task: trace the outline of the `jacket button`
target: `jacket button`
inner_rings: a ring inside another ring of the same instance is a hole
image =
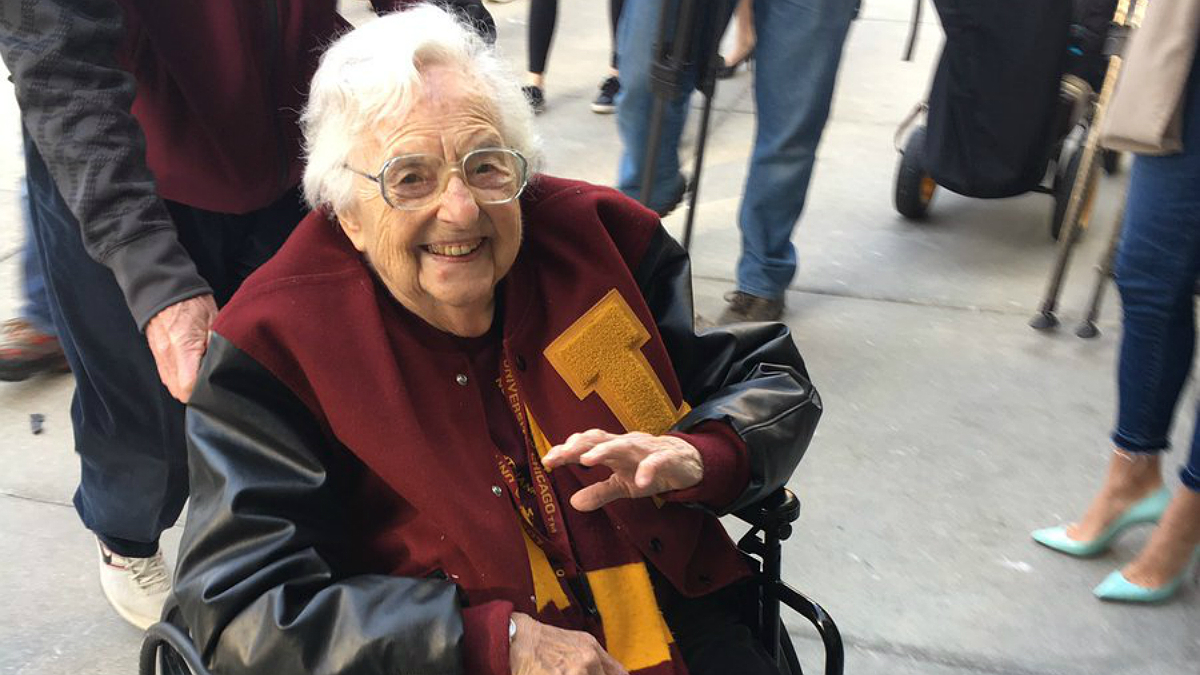
[[[652,538],[650,541],[650,548],[656,553],[661,553],[663,548],[662,542],[657,538]]]
[[[495,496],[499,497],[503,495],[503,491],[501,487],[494,485],[492,487],[492,491]]]
[[[526,364],[525,360],[521,355],[517,355],[515,359],[515,364],[518,371],[524,372],[526,369]]]
[[[465,387],[468,383],[468,377],[464,374],[458,374],[455,379],[458,384]]]

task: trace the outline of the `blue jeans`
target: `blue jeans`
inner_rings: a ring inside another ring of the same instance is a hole
[[[52,335],[56,334],[52,318],[36,240],[32,228],[29,201],[28,179],[22,176],[20,190],[20,197],[23,227],[25,231],[25,239],[21,253],[23,305],[20,311],[20,317],[26,320],[39,332]]]
[[[161,532],[174,524],[189,494],[183,405],[171,397],[160,381],[153,357],[126,304],[125,298],[111,270],[92,259],[83,246],[80,226],[64,201],[34,143],[25,135],[25,165],[29,183],[31,220],[54,322],[77,387],[70,407],[76,449],[81,461],[80,482],[73,501],[82,522],[117,554],[138,557],[154,555]],[[225,302],[245,277],[274,253],[304,214],[297,192],[292,189],[271,206],[239,216],[214,213],[166,201],[181,242],[213,290],[218,304]]]
[[[743,245],[737,268],[738,289],[767,299],[781,297],[795,274],[797,262],[790,236],[803,208],[818,145],[828,115],[844,40],[858,4],[857,0],[755,0],[754,17],[757,35],[755,81],[757,130],[739,216]],[[622,88],[617,100],[618,127],[624,148],[618,171],[618,189],[638,199],[654,95],[649,80],[661,0],[627,0],[621,16],[618,41]],[[686,120],[690,87],[667,106],[654,175],[656,179],[648,206],[659,210],[668,205],[678,185],[680,167],[677,148]]]
[[[1137,156],[1132,169],[1124,227],[1116,265],[1117,283],[1124,308],[1123,333],[1118,369],[1118,420],[1112,438],[1115,445],[1132,453],[1156,453],[1167,449],[1171,423],[1192,362],[1195,343],[1194,288],[1200,269],[1200,67],[1193,67],[1186,100],[1183,153],[1161,157]],[[1195,425],[1189,457],[1180,474],[1184,485],[1200,492],[1200,424]]]

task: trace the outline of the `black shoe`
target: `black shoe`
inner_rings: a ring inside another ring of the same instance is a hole
[[[723,57],[720,57],[722,65],[718,67],[715,74],[718,79],[728,79],[734,76],[739,66],[745,63],[749,66],[752,62],[754,58],[754,49],[752,48],[749,52],[737,61],[733,63],[726,63]]]
[[[599,114],[610,114],[615,112],[615,98],[620,90],[620,83],[617,76],[611,76],[604,79],[600,85],[598,94],[591,105],[592,111]]]
[[[734,291],[725,295],[728,305],[716,321],[720,325],[745,322],[768,322],[777,321],[781,318],[784,307],[784,302],[782,298],[773,299],[760,297],[741,291]]]
[[[657,215],[661,218],[665,217],[675,210],[682,201],[687,191],[688,185],[687,179],[681,173],[677,178],[677,186],[668,203],[661,207],[654,209]]]
[[[545,101],[543,89],[535,85],[527,85],[522,87],[522,91],[527,101],[535,115],[543,113],[545,109]]]

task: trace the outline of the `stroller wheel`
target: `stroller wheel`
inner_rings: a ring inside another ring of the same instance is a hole
[[[923,161],[926,126],[917,126],[910,135],[901,156],[897,171],[894,196],[895,207],[900,214],[906,218],[916,220],[922,219],[927,215],[929,206],[936,190],[937,184],[923,168]]]
[[[1065,218],[1071,194],[1079,177],[1085,147],[1081,144],[1069,150],[1070,154],[1065,170],[1058,175],[1055,181],[1053,190],[1054,204],[1050,228],[1050,234],[1055,241],[1059,240],[1065,225]],[[1093,174],[1093,184],[1084,195],[1084,202],[1079,212],[1079,227],[1075,229],[1075,236],[1079,237],[1089,224],[1093,202],[1095,197],[1094,182],[1097,176]]]

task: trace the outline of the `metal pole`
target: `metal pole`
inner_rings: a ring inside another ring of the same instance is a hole
[[[1097,274],[1095,284],[1093,288],[1086,317],[1078,326],[1075,332],[1078,337],[1088,339],[1096,337],[1100,334],[1096,323],[1107,283],[1113,276],[1113,266],[1123,227],[1126,203],[1124,200],[1117,215],[1106,251],[1096,269]]]
[[[1069,198],[1059,242],[1056,262],[1038,313],[1030,322],[1031,327],[1040,330],[1048,330],[1057,327],[1059,323],[1055,313],[1080,223],[1080,215],[1094,185],[1098,155],[1099,130],[1120,71],[1122,59],[1119,53],[1111,56],[1093,118],[1090,123],[1079,170]],[[1144,3],[1131,5],[1131,0],[1120,0],[1114,19],[1115,24],[1132,28],[1140,25]],[[1136,8],[1130,13],[1131,6]]]

